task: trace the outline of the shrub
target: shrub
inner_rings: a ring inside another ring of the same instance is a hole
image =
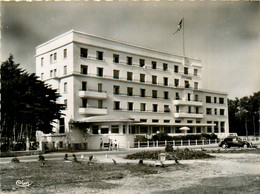
[[[148,139],[141,135],[137,135],[134,140],[135,142],[139,142],[137,141],[142,142],[147,142]]]

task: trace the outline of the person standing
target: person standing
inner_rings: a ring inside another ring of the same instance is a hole
[[[104,139],[100,138],[100,150],[104,149],[103,148],[103,140]]]

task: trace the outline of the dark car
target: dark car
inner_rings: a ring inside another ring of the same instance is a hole
[[[223,148],[236,147],[240,147],[247,148],[252,146],[252,144],[250,142],[246,141],[244,141],[240,138],[236,136],[229,136],[227,137],[219,143],[219,146]]]

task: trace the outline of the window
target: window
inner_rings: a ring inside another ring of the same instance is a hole
[[[163,63],[163,70],[166,71],[168,70],[168,64],[167,63]]]
[[[60,118],[59,121],[59,133],[65,133],[65,118]]]
[[[56,77],[57,69],[54,69],[54,77]]]
[[[142,134],[146,134],[148,130],[148,127],[146,126],[141,126],[140,129],[140,133]]]
[[[98,100],[98,107],[99,109],[103,108],[103,100]]]
[[[42,81],[44,77],[44,73],[41,73],[41,79]]]
[[[191,106],[188,106],[188,113],[192,113],[191,108]]]
[[[157,84],[157,76],[153,75],[152,76],[152,84]]]
[[[195,107],[196,114],[199,114],[199,107]]]
[[[64,107],[66,111],[67,108],[67,99],[65,99],[64,102]]]
[[[211,97],[210,96],[206,96],[206,103],[211,103]]]
[[[115,63],[119,63],[119,55],[115,54],[113,54],[113,62]]]
[[[131,87],[127,87],[127,95],[129,96],[133,96],[133,88]]]
[[[103,52],[99,51],[96,52],[97,56],[97,60],[103,60]]]
[[[157,98],[157,90],[152,90],[152,98]]]
[[[118,101],[114,101],[114,110],[120,110],[120,102]]]
[[[119,95],[120,91],[120,86],[114,85],[114,94]]]
[[[82,107],[85,108],[87,107],[87,99],[82,99]]]
[[[53,75],[53,70],[50,70],[50,77],[54,76]]]
[[[142,111],[146,111],[146,104],[145,103],[141,103],[140,106],[140,110]]]
[[[92,125],[92,134],[99,134],[99,126],[98,125],[94,125],[93,127]]]
[[[108,134],[109,132],[109,128],[107,127],[101,127],[101,131],[100,129],[101,134]]]
[[[174,66],[174,72],[177,73],[179,72],[179,66],[175,65]]]
[[[127,63],[128,65],[132,65],[132,57],[127,56]]]
[[[166,77],[164,77],[164,86],[168,86],[168,78]]]
[[[220,127],[221,133],[224,133],[225,131],[225,122],[223,121],[224,122],[220,122]]]
[[[179,113],[179,106],[176,106],[176,112]]]
[[[196,101],[200,101],[198,99],[198,95],[196,93],[195,98],[194,100]]]
[[[206,108],[206,113],[207,115],[211,115],[212,113],[211,112],[211,108]]]
[[[133,73],[131,72],[127,72],[127,79],[128,81],[132,81],[133,77]]]
[[[216,116],[217,114],[217,109],[215,107],[214,112]]]
[[[194,76],[198,76],[198,69],[194,69]]]
[[[223,115],[221,116],[225,115],[225,109],[220,109],[220,115]]]
[[[217,97],[214,97],[214,103],[217,103]]]
[[[184,74],[188,75],[188,67],[184,67]]]
[[[198,89],[198,82],[194,82],[194,89]]]
[[[111,125],[111,133],[119,133],[119,125]]]
[[[185,80],[185,88],[189,88],[190,86],[189,81]]]
[[[64,93],[67,93],[67,82],[65,82],[64,85]]]
[[[119,70],[113,70],[113,78],[115,79],[119,79]]]
[[[224,98],[221,98],[220,96],[219,101],[220,104],[224,104]]]
[[[64,49],[63,52],[63,57],[66,58],[67,58],[67,49]]]
[[[193,120],[187,120],[187,123],[193,123]]]
[[[170,110],[169,105],[164,105],[164,112],[166,112],[166,113],[170,112]]]
[[[54,61],[58,60],[57,59],[57,53],[54,53]]]
[[[133,109],[133,102],[128,102],[128,110],[132,111]]]
[[[152,69],[156,69],[157,67],[157,63],[154,61],[152,61]]]
[[[168,126],[164,127],[164,133],[171,133],[171,127],[166,127]],[[164,119],[164,121],[165,121],[165,120]],[[168,119],[168,121],[169,121],[169,120]]]
[[[82,91],[86,91],[87,89],[87,82],[83,81],[82,82]]]
[[[59,148],[63,148],[63,142],[61,140],[59,143]]]
[[[158,123],[160,121],[157,119],[152,119],[152,123]],[[158,131],[157,129],[156,132]]]
[[[190,101],[191,99],[191,94],[189,92],[187,95],[187,100]]]
[[[212,126],[207,126],[207,131],[208,133],[212,133]],[[207,124],[211,124],[212,122],[211,121],[207,121]]]
[[[42,56],[41,61],[41,66],[45,65],[44,64],[44,58]]]
[[[170,120],[164,120],[164,123],[170,123]]]
[[[98,83],[98,92],[102,92],[102,83]]]
[[[50,57],[50,63],[54,62],[53,61],[53,54],[51,54]]]
[[[174,83],[175,87],[178,87],[179,85],[179,79],[174,79]]]
[[[214,121],[215,126],[214,127],[214,133],[218,133],[219,132],[218,129],[218,121]]]
[[[101,77],[103,77],[103,68],[98,67],[97,70],[97,75]]]
[[[158,110],[158,105],[157,104],[153,104],[153,112],[157,112]]]
[[[88,56],[88,49],[82,48],[80,50],[80,57],[87,58]]]
[[[168,91],[164,91],[164,99],[169,99],[169,92]]]
[[[82,65],[81,66],[81,74],[88,74],[88,66]]]
[[[147,119],[140,119],[140,122],[147,122]]]
[[[140,89],[140,95],[141,97],[145,97],[145,89]]]
[[[63,69],[63,74],[66,75],[67,73],[67,66],[64,66]]]
[[[177,91],[175,94],[175,99],[178,100],[180,99],[179,93]]]
[[[139,59],[139,63],[140,67],[144,67],[145,65],[145,60],[143,59]]]
[[[181,123],[181,120],[175,120],[175,123]]]
[[[140,82],[145,82],[145,74],[140,74]]]

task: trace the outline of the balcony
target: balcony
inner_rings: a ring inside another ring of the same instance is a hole
[[[174,117],[177,118],[203,118],[203,114],[201,113],[192,113],[183,112],[179,113],[174,113]]]
[[[200,101],[195,101],[181,100],[173,100],[173,104],[176,105],[182,105],[197,106],[201,106],[204,104]]]
[[[79,109],[79,113],[83,115],[106,115],[108,112],[106,108],[90,107],[80,107]]]
[[[105,92],[100,92],[92,90],[88,90],[86,91],[79,91],[79,96],[82,98],[86,98],[101,99],[107,99],[107,93]]]

